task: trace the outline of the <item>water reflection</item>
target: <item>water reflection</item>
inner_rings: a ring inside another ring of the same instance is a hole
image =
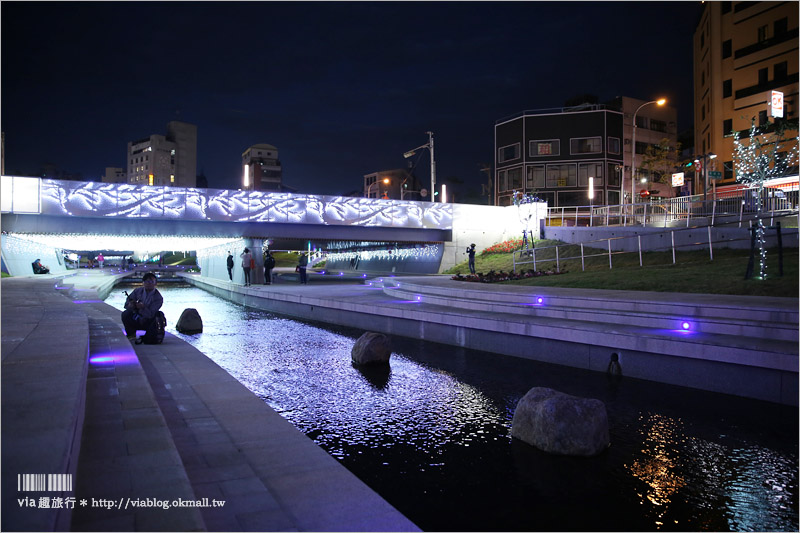
[[[350,349],[362,331],[319,327],[228,303],[199,289],[162,287],[169,331],[201,350],[346,466],[425,530],[796,530],[798,517],[797,410],[625,378],[610,385],[605,375],[393,337],[393,353],[389,369],[356,368],[351,364]],[[510,422],[518,400],[533,386],[544,386],[605,401],[609,417],[612,446],[597,458],[554,457],[509,437]],[[186,307],[195,307],[203,318],[204,333],[190,336],[176,333],[174,323]],[[120,287],[105,301],[121,309],[125,298]]]

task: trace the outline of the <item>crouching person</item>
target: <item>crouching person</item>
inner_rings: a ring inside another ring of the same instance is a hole
[[[137,288],[128,296],[121,316],[126,334],[129,340],[136,340],[136,330],[147,330],[155,318],[163,303],[163,297],[156,288],[157,281],[156,277],[152,272],[144,273],[142,280],[142,287]]]

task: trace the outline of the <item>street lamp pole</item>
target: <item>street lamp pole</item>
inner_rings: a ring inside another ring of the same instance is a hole
[[[433,132],[429,131],[427,133],[429,137],[429,142],[416,148],[404,153],[404,158],[409,158],[415,155],[416,151],[421,149],[428,148],[430,153],[431,177],[431,188],[430,192],[431,196],[431,201],[435,203],[435,194],[436,172],[434,148]]]
[[[636,117],[639,111],[644,107],[651,104],[656,104],[660,106],[664,105],[666,103],[666,99],[662,99],[646,102],[639,106],[634,113],[632,123],[633,128],[632,137],[631,162],[631,204],[634,204],[635,190],[636,158],[636,145],[635,141],[636,137]]]
[[[436,174],[436,170],[434,152],[434,145],[433,132],[429,131],[425,133],[427,133],[429,137],[429,142],[428,144],[430,153],[431,183],[431,201],[435,201],[435,194]]]

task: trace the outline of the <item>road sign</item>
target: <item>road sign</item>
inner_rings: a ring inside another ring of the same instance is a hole
[[[709,171],[709,178],[713,180],[721,180],[722,178],[722,172],[720,171]]]

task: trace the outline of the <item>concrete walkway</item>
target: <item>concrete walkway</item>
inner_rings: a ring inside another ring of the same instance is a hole
[[[124,337],[118,311],[101,301],[94,288],[112,286],[116,276],[90,271],[60,281],[54,277],[7,278],[2,281],[2,531],[205,531],[419,531],[415,525],[216,364],[182,340],[168,334],[162,345],[133,345]],[[21,474],[73,474],[74,486],[55,490],[46,484],[31,491],[21,480]]]
[[[46,531],[59,529],[137,531],[171,530],[250,531],[413,531],[418,528],[207,357],[169,333],[161,345],[131,345],[123,335],[118,311],[101,300],[123,273],[84,271],[61,280],[50,275],[2,280],[2,530]],[[187,280],[230,300],[292,316],[604,371],[611,352],[619,353],[624,375],[739,393],[786,403],[797,402],[798,348],[797,299],[577,290],[477,284],[454,281],[445,276],[366,278],[310,274],[310,285],[301,286],[285,271],[278,284],[247,287],[187,274]],[[22,474],[74,474],[74,486],[32,491]],[[75,502],[52,508],[56,498]],[[688,331],[680,330],[683,320],[691,323]],[[42,497],[48,497],[49,508],[41,508]]]

